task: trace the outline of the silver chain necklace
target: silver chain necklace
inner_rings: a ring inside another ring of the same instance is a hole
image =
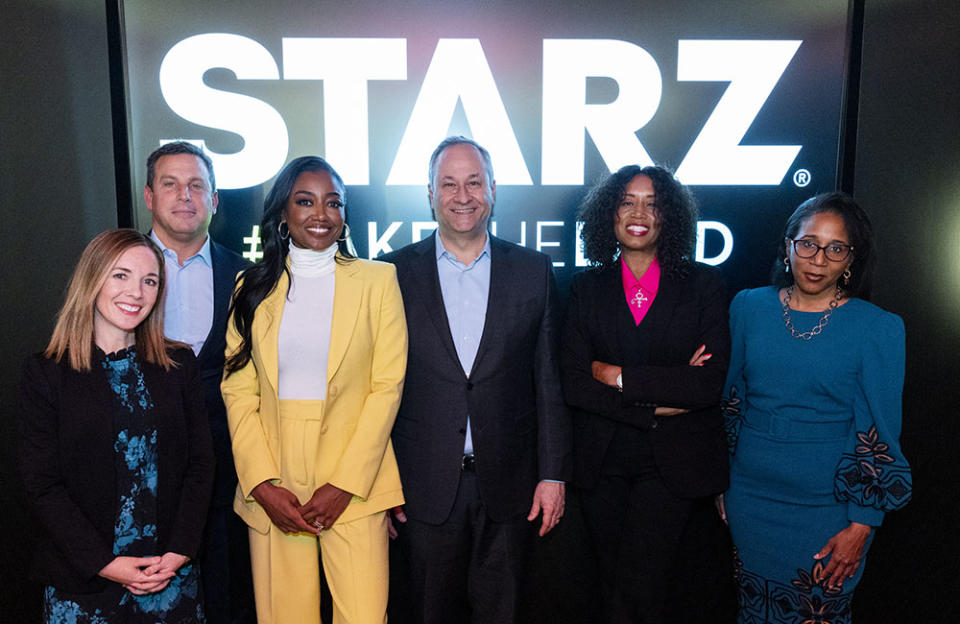
[[[800,332],[795,329],[791,320],[789,305],[793,291],[794,286],[792,285],[786,289],[786,295],[783,304],[783,317],[786,328],[791,332],[792,337],[804,340],[809,340],[814,336],[820,334],[828,322],[830,317],[838,305],[842,297],[842,290],[839,284],[837,284],[835,297],[830,301],[828,308],[824,312],[818,323],[810,330],[806,332]]]

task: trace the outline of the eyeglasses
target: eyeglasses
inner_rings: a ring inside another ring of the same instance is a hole
[[[812,258],[816,256],[819,251],[823,250],[826,258],[831,261],[840,262],[846,260],[854,248],[851,245],[843,243],[832,243],[826,246],[820,246],[810,240],[804,239],[794,239],[786,238],[785,241],[789,242],[793,245],[794,251],[799,258]]]

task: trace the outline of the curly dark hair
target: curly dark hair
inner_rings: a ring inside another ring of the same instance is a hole
[[[614,219],[624,195],[626,186],[637,175],[646,175],[653,181],[656,211],[661,227],[657,243],[657,258],[663,271],[675,278],[682,278],[687,274],[693,262],[696,242],[696,226],[699,215],[695,199],[690,191],[676,179],[670,170],[662,166],[649,166],[629,165],[608,176],[591,189],[579,207],[578,218],[583,224],[581,235],[585,257],[593,264],[605,267],[617,260],[619,252],[619,243],[614,232]]]
[[[260,261],[244,271],[240,278],[242,282],[233,299],[228,314],[243,341],[237,351],[227,356],[224,368],[228,376],[244,367],[252,356],[252,325],[256,308],[276,287],[282,275],[286,273],[289,280],[289,272],[286,261],[289,252],[287,240],[280,237],[279,224],[284,219],[286,205],[298,177],[304,172],[321,171],[328,173],[345,197],[344,185],[341,177],[325,159],[314,156],[306,156],[295,159],[286,165],[278,175],[264,202],[264,211],[260,226],[261,247],[264,255]],[[339,240],[336,262],[343,263],[354,259],[345,240]]]
[[[817,195],[803,202],[787,220],[771,272],[771,280],[773,285],[779,288],[791,286],[794,282],[794,273],[785,271],[786,245],[784,240],[795,238],[804,222],[814,215],[827,212],[835,214],[842,218],[853,249],[853,260],[850,266],[851,278],[844,283],[840,284],[848,296],[869,300],[871,295],[873,274],[876,261],[874,235],[872,225],[866,213],[852,197],[840,190]]]

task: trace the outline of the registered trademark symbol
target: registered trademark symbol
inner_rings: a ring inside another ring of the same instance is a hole
[[[793,180],[794,184],[798,187],[805,187],[809,184],[811,180],[811,176],[810,172],[806,169],[800,169],[796,170],[793,176]]]

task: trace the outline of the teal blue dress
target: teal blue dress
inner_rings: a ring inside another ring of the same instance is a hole
[[[732,353],[725,393],[727,434],[731,447],[730,489],[725,496],[726,512],[736,551],[736,577],[739,588],[739,623],[849,624],[852,593],[865,568],[863,560],[856,574],[839,588],[829,589],[822,574],[830,558],[819,561],[812,559],[832,537],[854,521],[879,527],[885,512],[903,507],[911,497],[911,473],[899,445],[905,345],[904,327],[901,318],[855,297],[836,309],[821,333],[808,340],[796,339],[786,327],[777,289],[769,287],[739,292],[730,306]],[[801,332],[811,330],[823,313],[789,312],[795,328]]]
[[[104,406],[104,418],[114,418],[116,436],[114,444],[117,483],[117,500],[113,547],[113,555],[139,557],[159,555],[157,544],[157,431],[152,415],[153,402],[136,359],[134,347],[109,355],[98,354],[96,365],[102,367],[115,399],[112,405]],[[110,583],[107,589],[98,593],[80,593],[63,591],[50,586],[45,587],[43,611],[45,624],[191,624],[206,622],[199,598],[199,574],[194,564],[186,563],[162,591],[146,595],[134,595],[116,583]]]

